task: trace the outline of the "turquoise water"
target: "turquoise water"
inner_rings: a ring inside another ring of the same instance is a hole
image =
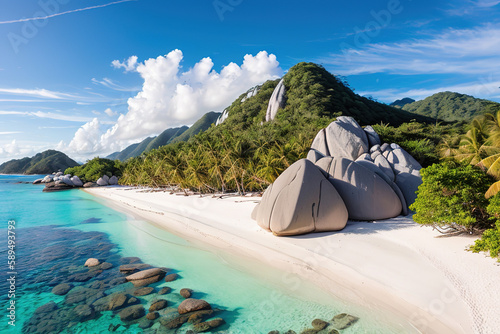
[[[215,308],[221,309],[216,317],[221,317],[228,323],[214,331],[220,333],[267,333],[272,330],[278,330],[283,333],[290,329],[299,333],[306,328],[311,328],[311,321],[316,318],[329,321],[334,315],[345,312],[358,316],[360,320],[340,333],[400,333],[404,332],[398,324],[390,324],[385,317],[375,312],[350,305],[336,299],[297,277],[285,274],[247,259],[237,258],[224,252],[195,244],[143,221],[136,220],[101,204],[100,200],[78,190],[42,194],[42,186],[16,182],[35,180],[37,176],[10,176],[0,175],[0,231],[2,243],[0,249],[1,277],[1,282],[6,282],[7,241],[7,225],[9,220],[16,220],[16,255],[18,259],[16,285],[16,327],[9,326],[6,307],[2,307],[3,311],[0,324],[0,333],[34,332],[26,324],[33,324],[32,315],[38,307],[52,301],[64,308],[64,296],[57,296],[51,293],[52,285],[68,280],[61,268],[69,264],[82,265],[85,259],[96,254],[117,266],[124,257],[138,257],[144,262],[156,266],[169,268],[180,275],[180,279],[167,283],[163,282],[155,284],[156,291],[164,286],[172,287],[172,292],[162,296],[175,308],[183,299],[177,294],[181,288],[191,288],[194,292],[193,297],[205,299]],[[124,325],[111,311],[105,311],[96,319],[74,324],[61,332],[70,333],[110,333],[108,326],[122,324],[115,332],[120,333],[139,333],[143,331],[135,324]],[[8,285],[2,283],[0,287],[0,304],[8,305],[7,295]],[[139,299],[145,306],[158,295],[152,294]],[[154,333],[160,324],[156,323],[147,333]],[[184,333],[190,328],[183,326],[175,333]],[[73,284],[85,286],[92,283],[91,281]]]

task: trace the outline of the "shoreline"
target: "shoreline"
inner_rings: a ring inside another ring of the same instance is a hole
[[[181,196],[164,192],[149,192],[145,189],[124,187],[85,188],[90,195],[105,199],[105,205],[146,220],[172,233],[180,235],[189,240],[211,245],[234,254],[252,258],[284,271],[283,281],[286,281],[286,273],[293,273],[313,283],[336,297],[349,302],[393,314],[402,321],[401,326],[407,330],[425,333],[496,333],[500,328],[500,321],[496,315],[500,293],[498,289],[488,290],[488,286],[500,286],[500,268],[493,259],[464,251],[465,246],[473,243],[474,238],[468,236],[434,239],[437,234],[429,228],[419,226],[408,217],[400,217],[390,220],[374,222],[350,222],[345,230],[334,233],[317,233],[294,237],[277,237],[259,228],[249,215],[261,197],[228,197],[221,199],[210,196]]]

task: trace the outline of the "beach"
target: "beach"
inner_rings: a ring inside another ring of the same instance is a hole
[[[195,195],[189,196],[129,187],[100,187],[84,189],[88,193],[103,199],[103,204],[142,219],[194,242],[202,242],[231,253],[255,259],[283,271],[283,284],[299,285],[300,281],[294,281],[287,273],[297,274],[303,279],[312,282],[335,297],[376,310],[382,310],[401,319],[401,327],[408,332],[437,333],[497,333],[500,329],[499,309],[500,291],[500,266],[496,261],[482,254],[475,254],[465,250],[476,238],[471,236],[458,236],[446,238],[435,238],[440,234],[431,228],[418,226],[410,217],[402,217],[376,222],[349,222],[346,228],[340,232],[318,233],[292,237],[277,237],[261,229],[250,217],[253,209],[261,197]]]

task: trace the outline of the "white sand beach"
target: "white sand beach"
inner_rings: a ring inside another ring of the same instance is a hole
[[[150,192],[146,190],[126,187],[101,187],[85,189],[89,194],[105,199],[104,204],[153,223],[171,232],[185,237],[190,240],[198,240],[234,253],[254,258],[287,272],[296,273],[334,295],[347,301],[373,308],[386,310],[407,321],[402,327],[413,328],[422,333],[500,333],[500,266],[496,261],[482,254],[474,254],[464,250],[475,240],[471,236],[461,236],[446,238],[435,238],[439,233],[427,227],[418,226],[410,217],[400,217],[389,220],[373,222],[349,222],[347,227],[339,232],[317,233],[293,237],[277,237],[261,229],[249,216],[260,197],[245,197],[181,196],[164,192]]]

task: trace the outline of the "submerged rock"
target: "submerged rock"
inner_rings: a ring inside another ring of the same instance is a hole
[[[336,329],[342,330],[349,327],[359,320],[359,318],[345,313],[344,313],[337,315],[332,318],[331,323]]]
[[[141,305],[134,305],[126,308],[119,312],[120,319],[123,321],[130,321],[138,319],[144,316],[145,314],[145,310],[143,306]]]
[[[84,266],[88,267],[92,267],[97,266],[101,263],[98,259],[94,258],[90,258],[85,262]]]
[[[197,332],[205,332],[218,327],[224,324],[226,324],[225,323],[224,319],[220,318],[216,318],[209,321],[199,323],[194,325],[193,327],[196,333]]]
[[[73,287],[71,284],[66,283],[62,283],[57,285],[52,289],[52,293],[58,295],[64,295],[68,293]]]
[[[135,296],[143,296],[151,294],[154,290],[154,288],[152,287],[142,287],[137,289],[133,292],[134,297]]]
[[[181,302],[181,303],[178,307],[178,313],[182,315],[183,314],[190,312],[202,310],[210,310],[211,308],[210,304],[204,300],[201,300],[192,298],[188,298]]]
[[[178,279],[178,274],[174,273],[171,274],[167,275],[166,274],[165,281],[166,282],[170,282],[174,281]]]
[[[166,273],[163,269],[159,268],[152,268],[137,272],[126,277],[127,281],[132,282],[135,287],[139,287],[144,286],[160,281],[164,277]]]
[[[161,299],[160,299],[152,302],[151,306],[149,308],[149,312],[153,312],[158,311],[167,307],[167,300]]]
[[[180,290],[180,295],[184,298],[190,298],[192,294],[192,291],[193,290],[184,288]]]

